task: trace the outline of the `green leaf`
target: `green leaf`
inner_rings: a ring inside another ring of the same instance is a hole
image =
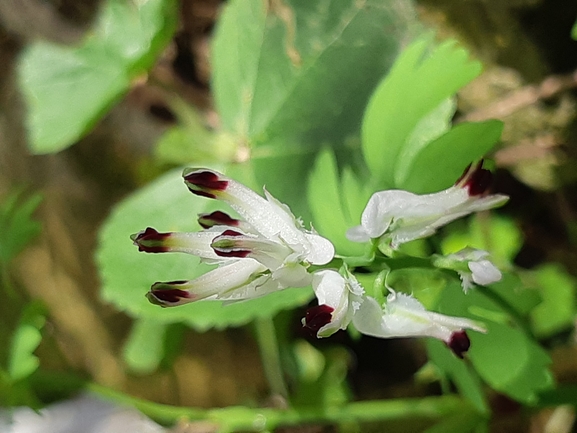
[[[40,233],[42,227],[40,223],[32,218],[32,215],[39,205],[43,197],[39,194],[34,194],[25,198],[23,191],[17,190],[9,194],[0,205],[0,263],[5,265],[24,249],[27,244]]]
[[[407,23],[413,16],[412,7],[404,1],[396,0],[385,2],[374,0],[356,1],[352,0],[311,2],[302,0],[263,2],[259,0],[231,0],[220,17],[212,48],[213,86],[216,106],[225,129],[237,137],[239,142],[255,145],[267,144],[278,137],[297,137],[284,145],[306,145],[317,147],[325,141],[334,142],[358,131],[362,113],[371,92],[382,75],[388,68],[398,49],[399,40],[407,33]]]
[[[343,405],[351,399],[346,379],[351,360],[351,355],[346,349],[339,347],[322,352],[316,349],[310,344],[301,340],[296,342],[293,348],[294,357],[298,368],[298,383],[291,399],[291,403],[296,407],[309,408],[313,407],[328,408]]]
[[[445,128],[447,120],[447,107],[440,108],[441,104],[454,94],[458,89],[470,81],[481,72],[481,63],[474,61],[470,61],[466,50],[456,47],[453,41],[446,42],[436,47],[427,55],[426,51],[429,43],[422,39],[413,43],[400,55],[389,73],[382,81],[372,95],[364,115],[362,127],[362,143],[365,160],[373,176],[381,187],[396,187],[395,181],[400,174],[397,174],[399,159],[411,160],[415,150],[423,146],[418,140],[409,141],[417,127],[423,128],[424,123],[431,132],[425,136],[432,136]],[[400,165],[404,170],[408,170],[409,165],[406,161]],[[433,116],[427,120],[422,120],[427,116]]]
[[[545,350],[515,325],[512,318],[492,300],[482,294],[478,288],[465,295],[458,283],[448,284],[442,295],[439,305],[439,311],[444,314],[471,318],[484,323],[487,331],[484,335],[477,332],[468,332],[471,342],[471,348],[466,355],[481,378],[494,389],[516,400],[526,404],[536,404],[540,392],[550,388],[553,384],[552,375],[548,367],[552,362]]]
[[[532,312],[531,317],[534,331],[537,336],[542,338],[551,336],[560,331],[573,327],[575,318],[576,308],[576,295],[575,291],[576,287],[575,280],[560,266],[556,264],[548,264],[540,267],[536,272],[537,285],[543,301]]]
[[[145,375],[154,372],[160,364],[164,355],[164,340],[167,329],[169,325],[158,321],[145,318],[135,320],[127,341],[124,346],[123,351],[123,357],[124,361],[132,372]]]
[[[405,143],[400,152],[396,166],[395,181],[396,184],[401,184],[406,177],[415,159],[423,149],[427,147],[430,143],[451,129],[451,121],[456,109],[456,99],[451,97],[441,102],[436,108],[420,119]]]
[[[476,216],[469,219],[468,225],[452,225],[451,231],[444,237],[441,244],[443,253],[448,254],[456,252],[468,246],[488,251],[491,253],[491,260],[498,266],[502,268],[508,268],[521,248],[523,241],[523,236],[515,221],[506,216],[491,213],[490,215],[480,218]]]
[[[412,157],[404,153],[404,149],[399,157],[399,161],[395,169],[395,186],[407,190],[422,194],[440,191],[454,184],[464,170],[470,163],[480,159],[497,143],[501,135],[503,123],[495,120],[491,120],[483,122],[459,124],[445,134],[428,144]]]
[[[171,109],[176,115],[179,121],[179,125],[169,128],[158,141],[155,148],[155,157],[164,162],[180,165],[191,162],[198,163],[203,162],[224,164],[235,159],[236,145],[230,134],[223,132],[217,132],[210,129],[200,112],[179,98],[174,97],[169,100]]]
[[[532,310],[542,302],[542,299],[539,291],[531,287],[527,287],[517,273],[504,272],[501,280],[491,284],[491,290],[495,292],[515,310],[519,315],[525,319]]]
[[[36,371],[39,365],[39,360],[34,354],[34,352],[42,340],[41,330],[45,322],[44,308],[38,303],[34,302],[27,305],[23,312],[17,328],[13,335],[9,353],[8,366],[7,372],[12,382],[16,382],[26,378]]]
[[[336,162],[333,152],[329,149],[324,149],[317,157],[314,168],[310,176],[308,186],[308,201],[313,217],[313,224],[318,233],[332,241],[338,253],[349,256],[362,255],[366,245],[349,241],[344,234],[348,229],[359,224],[362,211],[369,198],[370,194],[363,190],[354,175],[349,170],[346,179],[346,189],[342,186],[337,169]]]
[[[151,254],[139,253],[128,237],[150,225],[161,231],[195,231],[200,229],[196,221],[196,215],[219,208],[219,202],[192,195],[183,184],[180,169],[170,172],[126,199],[118,205],[101,230],[97,258],[102,281],[102,297],[130,315],[166,323],[183,322],[199,331],[215,328],[220,329],[230,326],[240,326],[258,317],[269,317],[284,309],[289,309],[307,303],[313,296],[311,288],[288,289],[257,299],[224,305],[219,301],[202,301],[173,308],[164,309],[150,303],[144,298],[152,283],[159,281],[170,281],[193,278],[211,269],[206,265],[201,265],[196,257],[185,254]]]
[[[489,410],[480,379],[468,365],[455,357],[453,353],[440,341],[432,339],[427,339],[426,344],[428,355],[430,360],[443,375],[454,382],[460,394],[469,400],[479,413],[488,414]]]
[[[28,107],[29,144],[32,151],[38,154],[56,152],[68,147],[90,130],[94,125],[129,87],[132,80],[152,66],[154,60],[170,39],[175,28],[177,8],[175,0],[146,0],[142,1],[108,0],[103,6],[94,29],[87,35],[83,43],[76,47],[67,47],[45,42],[32,43],[24,52],[19,63],[19,79]]]
[[[276,198],[289,205],[295,216],[301,217],[305,223],[311,221],[311,216],[307,200],[306,190],[309,171],[315,158],[316,149],[305,149],[297,147],[291,147],[289,151],[282,147],[283,140],[273,141],[267,148],[272,152],[260,152],[261,148],[254,152],[249,164],[254,172],[256,184],[267,188]]]

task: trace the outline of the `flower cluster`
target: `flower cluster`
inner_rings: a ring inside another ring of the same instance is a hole
[[[215,171],[207,169],[187,169],[183,174],[185,183],[191,192],[197,195],[223,201],[238,213],[242,219],[236,219],[221,211],[200,215],[199,222],[204,231],[189,233],[161,233],[151,228],[131,236],[140,251],[155,253],[164,252],[184,252],[198,256],[205,262],[217,264],[217,268],[193,280],[155,283],[147,296],[150,301],[161,306],[173,306],[204,299],[229,300],[242,300],[252,298],[290,287],[304,287],[310,285],[313,277],[308,271],[309,265],[325,265],[333,259],[334,248],[331,242],[315,233],[304,229],[286,206],[278,201],[265,190],[266,199],[243,185]]]
[[[218,266],[197,279],[154,283],[147,296],[151,302],[166,307],[207,299],[234,301],[249,299],[287,288],[312,286],[319,304],[309,309],[302,323],[319,337],[327,337],[352,323],[363,334],[382,338],[427,336],[442,340],[461,358],[470,346],[465,329],[484,332],[483,328],[469,319],[448,316],[429,311],[414,297],[391,289],[383,306],[369,296],[345,265],[339,270],[318,268],[333,261],[335,253],[332,243],[312,230],[306,230],[286,205],[282,204],[265,190],[263,197],[245,186],[213,170],[207,169],[186,169],[183,174],[186,186],[193,194],[227,203],[239,216],[238,220],[221,211],[200,215],[198,221],[204,230],[191,233],[161,233],[150,227],[130,237],[139,250],[150,253],[183,252],[200,257],[202,261]],[[346,235],[352,240],[362,242],[373,240],[384,242],[394,249],[406,242],[431,235],[440,227],[462,216],[504,204],[507,196],[487,194],[491,173],[479,164],[469,167],[453,187],[435,194],[419,195],[397,190],[376,192],[370,199],[362,215],[361,225],[350,230]],[[488,259],[485,251],[467,249],[458,253],[437,259],[435,266],[456,271],[462,279],[463,289],[467,291],[476,284],[485,285],[500,280],[501,274]]]

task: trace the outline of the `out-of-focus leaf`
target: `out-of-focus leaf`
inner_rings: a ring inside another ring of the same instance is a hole
[[[489,410],[479,377],[471,369],[468,365],[461,360],[457,359],[454,355],[442,342],[432,339],[427,339],[426,345],[430,361],[432,362],[443,375],[454,382],[460,394],[469,400],[479,413],[488,414]]]
[[[510,305],[520,316],[525,317],[538,305],[542,302],[542,297],[538,290],[534,288],[526,286],[517,273],[504,272],[501,281],[491,284],[491,289]]]
[[[178,98],[171,98],[170,107],[176,115],[179,121],[179,125],[169,128],[158,141],[155,148],[155,156],[161,161],[179,165],[191,162],[198,164],[199,162],[223,164],[235,159],[236,144],[230,134],[223,132],[218,132],[210,129],[198,110]]]
[[[24,310],[18,326],[13,335],[9,355],[7,372],[12,382],[17,382],[31,375],[39,367],[39,360],[34,354],[34,352],[42,340],[41,330],[45,322],[44,308],[39,303],[30,303]]]
[[[288,289],[253,300],[224,305],[219,301],[202,301],[173,308],[164,309],[149,303],[144,297],[153,282],[160,281],[170,281],[193,278],[211,269],[206,265],[201,265],[196,257],[179,253],[153,254],[139,253],[128,236],[153,225],[158,231],[195,231],[200,229],[196,221],[197,214],[226,207],[215,201],[192,195],[184,184],[178,170],[170,172],[128,198],[118,205],[101,230],[97,257],[102,283],[102,296],[106,300],[135,317],[146,318],[166,323],[183,322],[197,330],[204,331],[210,328],[220,328],[243,325],[258,317],[269,317],[281,310],[303,305],[313,297],[311,288]]]
[[[537,336],[542,337],[548,337],[562,330],[572,327],[575,321],[576,305],[575,281],[560,265],[548,264],[540,267],[536,272],[537,285],[543,301],[532,311],[531,317],[534,331]]]
[[[23,191],[15,191],[7,196],[0,205],[0,263],[6,264],[18,254],[35,237],[41,232],[41,224],[32,218],[32,215],[42,200],[41,194],[34,194],[24,199]]]
[[[45,42],[32,43],[23,53],[19,67],[19,78],[28,106],[27,122],[30,148],[35,153],[57,152],[71,145],[91,128],[129,87],[132,80],[147,70],[170,39],[175,28],[177,8],[176,0],[108,0],[103,6],[96,24],[82,44],[76,47],[67,47]]]
[[[465,224],[458,225],[452,224],[451,229],[443,239],[441,245],[444,254],[450,254],[468,246],[488,251],[491,253],[491,260],[498,266],[502,268],[506,268],[510,266],[521,247],[523,241],[523,237],[520,230],[514,221],[508,217],[492,213],[489,215],[483,216],[483,218],[475,217],[469,219],[468,228]]]
[[[370,195],[362,188],[357,180],[349,170],[346,178],[347,188],[344,188],[345,179],[340,180],[334,156],[331,150],[325,148],[318,156],[313,170],[310,176],[308,186],[308,201],[313,217],[314,227],[319,233],[331,240],[339,254],[351,256],[362,255],[366,245],[349,241],[345,236],[346,231],[353,226],[359,224],[362,211]]]
[[[445,134],[425,146],[411,157],[404,154],[404,148],[399,159],[399,163],[395,168],[395,186],[400,188],[418,193],[429,193],[442,190],[454,184],[468,164],[482,158],[499,140],[503,126],[502,122],[493,120],[483,122],[459,124]]]
[[[296,343],[293,350],[298,369],[299,380],[291,400],[292,404],[297,407],[334,407],[346,403],[350,398],[350,392],[345,380],[350,362],[350,355],[344,348],[336,348],[323,352],[316,349],[308,343],[301,340]]]
[[[312,152],[325,142],[342,143],[345,137],[358,132],[363,110],[374,87],[389,67],[397,52],[400,40],[407,34],[407,23],[414,13],[410,3],[397,0],[386,2],[371,0],[361,2],[346,0],[336,2],[325,0],[312,2],[300,0],[265,2],[258,0],[233,0],[228,3],[221,16],[212,48],[213,82],[215,102],[225,130],[232,133],[240,143],[269,148],[273,157],[279,150],[295,146]],[[308,167],[312,164],[313,158],[309,158]]]
[[[399,165],[404,171],[409,171],[416,151],[423,148],[422,140],[409,141],[417,126],[427,138],[432,136],[446,128],[447,118],[446,108],[440,108],[441,104],[453,95],[460,88],[480,73],[481,63],[469,60],[466,50],[456,47],[454,42],[446,42],[426,53],[429,43],[425,40],[419,40],[408,47],[397,60],[389,73],[379,85],[370,100],[363,119],[362,130],[362,143],[365,160],[380,188],[396,187],[396,181],[403,173],[397,173]],[[425,134],[422,130],[425,124],[431,132]]]
[[[458,283],[451,283],[443,291],[438,308],[441,313],[455,316],[468,317],[484,323],[487,331],[484,335],[478,332],[468,332],[472,347],[466,355],[481,378],[494,389],[516,400],[526,404],[536,404],[539,393],[550,388],[553,384],[553,378],[548,366],[552,363],[545,350],[514,324],[512,318],[492,300],[481,293],[479,289],[470,291],[466,296]]]
[[[145,318],[142,318],[135,321],[123,350],[123,359],[132,372],[140,374],[149,374],[155,371],[158,367],[164,355],[164,339],[168,325],[158,321]]]

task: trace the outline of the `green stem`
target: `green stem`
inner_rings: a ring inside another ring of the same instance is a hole
[[[280,357],[278,343],[275,326],[272,318],[260,318],[255,321],[256,334],[264,370],[266,378],[269,384],[272,393],[288,399],[288,393],[284,378]]]
[[[362,422],[420,418],[434,421],[455,413],[470,410],[470,405],[459,397],[452,395],[414,399],[398,399],[355,402],[342,406],[335,406],[319,408],[294,408],[290,409],[252,408],[237,406],[218,409],[204,409],[177,407],[155,403],[140,399],[91,383],[87,389],[117,403],[133,406],[148,416],[164,424],[173,424],[179,420],[215,422],[221,432],[244,431],[261,431],[270,430],[280,426],[293,426],[308,423],[317,423],[328,424],[355,421]]]

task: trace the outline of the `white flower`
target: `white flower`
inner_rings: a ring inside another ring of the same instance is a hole
[[[405,337],[432,337],[444,341],[451,350],[459,357],[463,357],[463,353],[467,351],[471,343],[464,329],[470,329],[480,332],[486,332],[483,328],[469,319],[448,316],[426,310],[424,306],[416,299],[411,296],[401,293],[392,292],[388,297],[383,310],[374,298],[366,297],[353,317],[353,323],[356,329],[363,334],[382,338]]]
[[[485,286],[501,280],[502,276],[500,271],[492,262],[487,259],[489,253],[485,251],[468,247],[447,256],[442,261],[448,261],[449,265],[443,267],[456,270],[462,281],[462,286],[465,293],[476,284],[478,285]],[[464,270],[450,265],[450,262],[466,262],[468,270]]]
[[[441,192],[423,195],[419,195],[400,190],[393,190],[381,191],[373,194],[362,214],[361,225],[350,229],[347,233],[347,237],[352,241],[365,242],[371,239],[386,237],[394,249],[407,242],[432,235],[440,227],[456,219],[471,213],[496,207],[505,203],[509,198],[504,195],[486,195],[491,179],[490,171],[482,169],[482,161],[474,167],[469,167],[455,185]]]
[[[335,333],[340,329],[346,329],[354,314],[359,308],[363,300],[364,290],[353,275],[347,272],[346,278],[334,270],[322,270],[316,272],[313,276],[313,280],[312,285],[319,305],[316,307],[309,308],[303,321],[304,326],[316,332],[317,337],[327,337]]]
[[[303,287],[311,284],[312,276],[307,270],[310,265],[322,265],[331,261],[334,255],[334,248],[331,242],[315,233],[305,230],[286,205],[279,202],[265,190],[265,199],[245,186],[211,169],[186,169],[183,174],[186,185],[194,194],[223,201],[232,207],[243,219],[237,220],[220,211],[200,215],[199,222],[206,230],[195,233],[160,233],[150,228],[131,237],[141,252],[184,252],[199,256],[204,262],[217,263],[219,267],[192,281],[176,281],[164,283],[155,283],[147,296],[151,302],[166,306],[178,305],[202,299],[239,300],[252,298],[289,287]]]
[[[460,357],[469,349],[470,343],[465,330],[470,329],[480,332],[486,332],[483,328],[469,319],[449,316],[429,311],[416,299],[408,295],[391,291],[383,309],[373,297],[366,296],[364,290],[352,274],[348,273],[345,277],[333,270],[323,270],[315,273],[313,277],[313,286],[319,305],[308,309],[302,324],[317,333],[317,337],[327,337],[348,326],[351,320],[358,331],[366,335],[382,338],[407,337],[431,337],[443,340],[455,354]]]

